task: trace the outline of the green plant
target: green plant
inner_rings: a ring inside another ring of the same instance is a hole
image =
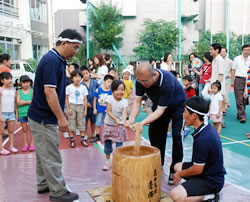
[[[36,71],[39,61],[40,60],[32,59],[34,58],[30,58],[23,61],[26,61],[33,69],[34,70]]]
[[[162,20],[153,21],[150,19],[145,19],[143,25],[143,29],[138,32],[137,35],[137,41],[139,45],[133,49],[133,50],[139,58],[143,60],[147,60],[152,57],[153,57],[158,60],[163,56],[165,52],[171,52],[175,50],[178,46],[178,29],[175,22],[169,22]]]
[[[122,18],[118,9],[116,5],[112,5],[112,1],[105,2],[102,0],[95,8],[95,13],[91,10],[90,15],[91,32],[94,39],[97,43],[97,47],[100,48],[107,50],[111,50],[113,49],[112,44],[116,44],[114,45],[119,49],[122,45],[122,39],[121,34],[123,33],[124,29],[124,25],[121,24],[121,20]]]

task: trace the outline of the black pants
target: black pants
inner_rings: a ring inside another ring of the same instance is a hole
[[[162,116],[158,119],[150,124],[149,129],[149,137],[151,145],[156,147],[160,150],[161,156],[161,164],[164,165],[165,155],[165,151],[167,135],[168,127],[171,119],[172,121],[172,142],[173,140],[172,149],[172,161],[170,169],[171,170],[169,171],[174,173],[174,165],[177,163],[182,161],[183,157],[183,132],[184,126],[183,115],[178,115],[176,114],[176,110],[172,110],[168,108],[167,108]],[[184,105],[183,108],[184,110]]]

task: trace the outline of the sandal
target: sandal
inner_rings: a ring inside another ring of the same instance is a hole
[[[0,155],[9,155],[10,153],[8,150],[4,149],[3,149],[0,151]]]

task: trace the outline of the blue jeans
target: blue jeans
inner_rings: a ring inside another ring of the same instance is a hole
[[[112,140],[105,140],[104,143],[104,153],[107,154],[111,154],[113,151],[112,144]],[[116,147],[119,147],[123,145],[123,143],[121,142],[116,142]]]
[[[98,112],[96,116],[96,126],[100,127],[103,126],[103,121],[106,115],[106,113],[104,112]]]
[[[198,85],[199,91],[199,96],[203,96],[202,95],[201,93],[204,88],[205,84],[199,83],[199,87]]]

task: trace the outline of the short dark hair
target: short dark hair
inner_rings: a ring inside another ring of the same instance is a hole
[[[221,82],[217,80],[211,84],[211,88],[212,86],[216,86],[218,89],[219,92],[221,89]]]
[[[20,78],[20,82],[24,82],[31,81],[31,80],[28,75],[22,75]]]
[[[8,79],[11,78],[12,79],[13,78],[11,74],[12,73],[6,72],[2,72],[0,75],[0,86],[3,86],[2,80],[4,79]]]
[[[74,69],[79,69],[79,65],[76,63],[71,63],[70,65],[74,66]]]
[[[204,56],[208,61],[209,59],[210,64],[213,60],[213,58],[210,54],[210,52],[206,52],[205,51]]]
[[[106,53],[104,57],[104,58],[106,61],[110,59],[111,58],[110,54]]]
[[[211,44],[211,45],[215,51],[216,50],[218,49],[220,51],[218,53],[220,54],[222,48],[221,44],[217,43],[215,43]]]
[[[124,86],[124,90],[125,90],[125,85],[123,81],[119,80],[114,80],[111,85],[111,90],[112,92],[116,90],[117,90],[117,88],[121,85],[123,85]]]
[[[114,80],[113,76],[112,76],[108,74],[104,76],[104,81],[105,81],[109,79]]]
[[[66,29],[60,33],[58,37],[66,38],[71,39],[76,39],[80,41],[83,41],[83,38],[80,33],[79,34],[76,30],[72,29]],[[61,41],[57,41],[56,44],[56,46],[58,46],[63,42]]]
[[[83,78],[83,74],[82,73],[79,69],[77,69],[73,70],[70,74],[72,80],[73,78],[74,77],[78,75],[82,78]]]
[[[168,71],[171,72],[176,78],[177,76],[177,72],[173,70]]]
[[[164,56],[163,61],[166,62],[169,55],[173,55],[169,52],[166,52]]]
[[[225,49],[227,54],[228,51],[227,48],[223,47],[220,49]]]
[[[89,68],[84,65],[80,67],[80,71],[82,71],[87,70],[90,74],[90,72]]]
[[[108,73],[112,71],[115,71],[116,73],[116,69],[114,68],[110,68],[108,71]]]
[[[0,63],[3,63],[4,60],[8,60],[7,61],[10,59],[10,55],[5,53],[3,54],[1,54],[0,57]]]
[[[187,106],[197,111],[202,113],[207,114],[209,110],[209,106],[210,102],[209,100],[205,100],[205,99],[199,96],[194,96],[190,98],[186,101],[185,106]],[[198,115],[200,121],[204,121],[204,116],[197,113],[196,114]],[[195,112],[191,110],[187,108],[186,108],[190,114],[196,113]]]
[[[183,80],[188,80],[190,83],[192,80],[191,76],[187,75],[183,77]]]
[[[151,64],[154,60],[156,63],[156,59],[152,57],[149,59],[149,63]]]
[[[246,48],[250,47],[250,45],[248,44],[246,44],[242,46],[242,52],[244,48]]]

